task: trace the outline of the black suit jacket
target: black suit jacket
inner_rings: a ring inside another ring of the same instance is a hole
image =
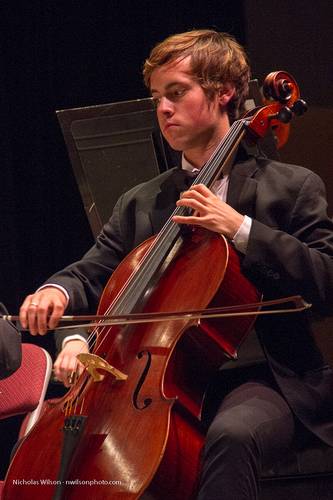
[[[246,255],[242,257],[242,270],[264,295],[266,299],[290,295],[299,294],[312,304],[314,312],[324,314],[331,313],[333,300],[333,224],[328,216],[324,185],[317,175],[304,168],[271,161],[265,158],[246,157],[233,166],[230,177],[227,202],[241,213],[249,215],[253,220]],[[95,310],[107,280],[119,263],[133,248],[153,234],[157,233],[173,210],[180,193],[188,186],[189,180],[185,172],[177,168],[164,173],[152,180],[135,187],[120,198],[109,221],[104,227],[94,246],[82,259],[50,278],[47,282],[60,284],[68,290],[70,297],[69,310],[77,313]],[[331,368],[326,365],[314,341],[311,328],[311,312],[288,315],[284,314],[262,317],[256,323],[256,329],[275,378],[290,406],[304,424],[328,444],[333,445],[333,377]]]
[[[22,360],[21,337],[20,333],[12,322],[0,318],[0,379],[6,378],[13,374],[20,366]],[[8,314],[6,307],[0,302],[0,314]]]

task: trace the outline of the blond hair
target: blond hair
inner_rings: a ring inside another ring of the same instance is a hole
[[[150,88],[151,75],[155,69],[168,63],[190,56],[191,75],[197,80],[210,99],[216,91],[223,88],[223,84],[228,83],[235,87],[235,94],[228,105],[229,118],[233,121],[243,110],[243,105],[248,92],[248,84],[250,77],[250,70],[247,57],[243,48],[231,35],[207,29],[190,31],[170,36],[153,48],[148,59],[144,62],[143,73],[145,85]]]

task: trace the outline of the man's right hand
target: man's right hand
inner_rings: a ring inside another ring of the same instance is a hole
[[[50,286],[41,289],[33,294],[27,296],[20,309],[20,321],[23,328],[28,329],[32,335],[43,335],[50,329],[54,329],[57,325],[67,306],[67,298],[61,290],[55,287]]]

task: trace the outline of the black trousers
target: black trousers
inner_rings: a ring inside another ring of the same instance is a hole
[[[278,390],[269,372],[265,367],[258,370],[240,371],[240,377],[236,373],[228,379],[228,375],[222,374],[220,384],[215,382],[215,386],[213,390],[217,393],[222,390],[224,397],[208,429],[203,461],[198,500],[253,500],[258,499],[259,489],[259,479],[263,468],[272,464],[281,457],[291,446],[294,440],[296,432],[296,425],[293,414]]]

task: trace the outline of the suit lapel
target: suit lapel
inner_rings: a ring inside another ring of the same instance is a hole
[[[255,159],[251,158],[248,161],[236,164],[231,171],[227,197],[227,203],[240,213],[253,217],[255,216],[255,208],[256,196],[257,182],[253,177],[258,168]]]
[[[156,198],[156,201],[150,214],[150,218],[152,226],[153,234],[157,234],[161,229],[176,207],[176,202],[179,198],[181,192],[186,190],[191,185],[193,178],[189,177],[186,171],[177,168],[172,170],[171,175],[164,180],[160,187],[160,190]]]

